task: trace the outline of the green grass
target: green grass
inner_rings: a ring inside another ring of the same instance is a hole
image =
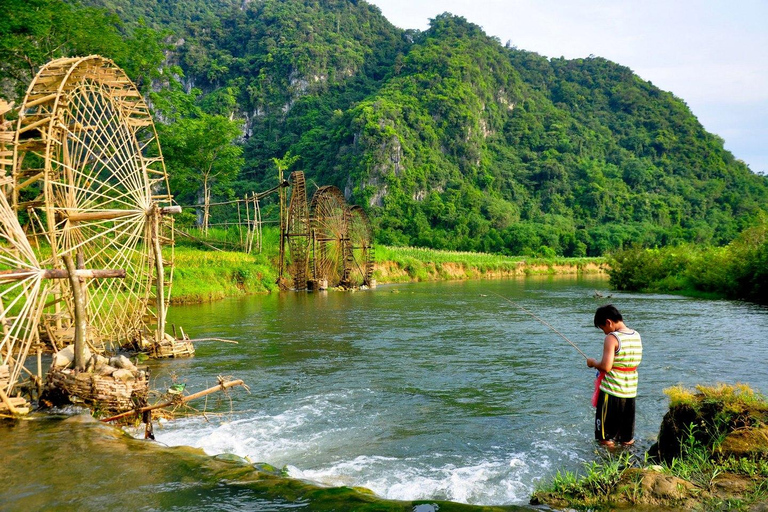
[[[263,254],[247,254],[235,252],[204,250],[181,246],[175,249],[175,267],[171,299],[173,303],[192,302],[202,302],[216,300],[226,297],[262,292],[268,292],[277,289],[277,269],[272,259]]]
[[[551,258],[511,257],[493,254],[438,250],[422,248],[404,247],[376,246],[375,250],[377,263],[389,262],[389,265],[381,265],[374,277],[380,282],[421,281],[447,279],[469,279],[501,274],[505,275],[524,274],[558,274],[566,269],[577,272],[584,272],[589,265],[603,265],[604,258]],[[391,272],[392,265],[401,272]]]

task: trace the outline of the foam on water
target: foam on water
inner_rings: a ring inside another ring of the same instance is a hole
[[[297,406],[276,414],[257,412],[232,421],[215,424],[189,419],[172,423],[157,431],[158,441],[171,445],[192,445],[203,449],[209,454],[231,453],[257,461],[286,467],[291,477],[330,486],[359,486],[367,488],[384,498],[402,500],[435,499],[482,505],[526,503],[541,475],[547,474],[555,461],[581,459],[577,453],[566,450],[557,438],[568,435],[563,429],[556,429],[531,442],[525,451],[506,452],[504,446],[493,446],[472,456],[431,452],[411,457],[405,456],[363,455],[349,456],[356,448],[362,452],[368,449],[368,421],[357,416],[361,395],[371,395],[371,390],[357,390],[310,396],[300,401]]]
[[[305,458],[308,453],[315,452],[322,443],[324,450],[329,450],[336,441],[344,439],[347,428],[339,423],[337,418],[349,411],[344,404],[350,402],[350,391],[307,397],[299,402],[298,407],[276,414],[270,414],[263,411],[252,413],[239,419],[217,424],[201,422],[195,419],[179,421],[156,431],[157,440],[169,445],[189,445],[204,449],[209,454],[232,453],[256,461],[279,463]]]

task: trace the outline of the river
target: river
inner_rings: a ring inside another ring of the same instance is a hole
[[[604,277],[580,277],[532,277],[509,280],[448,282],[389,285],[362,292],[280,293],[171,309],[168,320],[195,338],[218,337],[238,342],[199,341],[195,358],[151,363],[154,387],[163,389],[172,383],[184,383],[189,393],[214,385],[218,374],[245,380],[251,391],[234,388],[227,397],[213,395],[195,406],[208,414],[155,423],[157,443],[180,448],[151,450],[144,441],[121,438],[110,429],[71,415],[48,419],[35,416],[16,425],[0,423],[5,450],[0,479],[11,483],[0,490],[0,508],[34,510],[39,503],[87,506],[96,494],[99,509],[111,503],[131,504],[132,510],[282,510],[290,508],[320,509],[324,499],[310,492],[290,493],[254,484],[225,461],[204,457],[181,446],[199,447],[208,455],[231,454],[283,468],[292,481],[314,482],[324,486],[364,487],[389,500],[445,500],[467,504],[524,506],[537,485],[562,469],[574,471],[602,456],[593,439],[593,409],[590,404],[594,371],[586,368],[583,357],[558,335],[498,295],[510,298],[545,320],[594,358],[600,355],[603,334],[591,324],[595,307],[610,301],[624,313],[626,324],[643,333],[644,349],[636,424],[637,454],[651,446],[667,406],[664,388],[677,384],[740,382],[768,391],[768,309],[749,303],[610,291]],[[357,508],[340,496],[331,511]]]

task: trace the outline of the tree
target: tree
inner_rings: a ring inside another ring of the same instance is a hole
[[[11,99],[20,99],[31,80],[40,68],[49,61],[58,57],[98,54],[111,59],[119,66],[123,67],[131,78],[143,89],[147,88],[164,58],[161,38],[165,35],[140,25],[134,29],[133,37],[127,37],[123,23],[115,14],[99,8],[88,7],[60,0],[3,0],[3,14],[0,18],[0,94],[4,94]]]
[[[194,197],[198,205],[202,202],[202,213],[198,218],[198,224],[207,233],[209,227],[211,196],[214,189],[223,195],[231,192],[231,186],[243,165],[242,148],[234,142],[241,136],[239,121],[220,116],[201,113],[198,117],[180,119],[173,124],[161,126],[160,137],[166,164],[172,184],[172,188],[178,196]]]

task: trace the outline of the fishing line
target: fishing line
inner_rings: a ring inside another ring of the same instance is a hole
[[[498,293],[491,291],[490,293],[494,294],[512,304],[543,324],[550,328],[553,331],[560,336],[574,348],[586,359],[589,357],[574,343],[564,335],[547,322],[536,315],[519,304]]]

